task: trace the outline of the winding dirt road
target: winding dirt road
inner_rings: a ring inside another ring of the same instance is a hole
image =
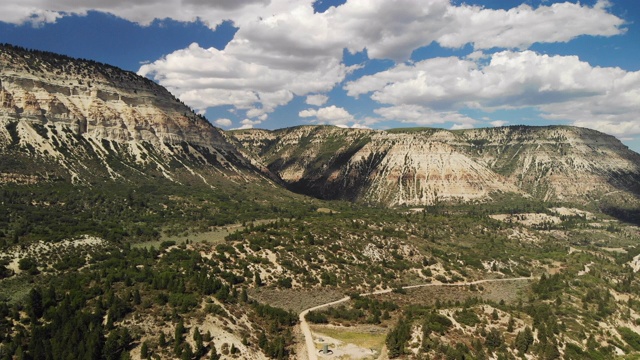
[[[300,327],[305,339],[305,346],[307,350],[307,360],[318,360],[318,351],[316,348],[310,328],[305,318],[308,313],[322,308],[339,304],[352,299],[348,296],[345,297],[335,301],[319,305],[302,311],[299,315]],[[454,283],[433,283],[405,286],[401,289],[411,289],[423,287],[442,286],[448,286],[452,287],[463,286],[467,286],[493,282],[519,281],[532,280],[536,277],[518,277],[516,278],[492,279],[479,280],[470,282]],[[393,291],[393,288],[360,294],[360,296],[367,296],[383,294]]]

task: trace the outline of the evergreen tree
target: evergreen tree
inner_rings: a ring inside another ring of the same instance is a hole
[[[211,343],[211,349],[210,360],[218,360],[220,359],[220,355],[218,354],[214,343]]]
[[[492,328],[490,332],[487,335],[485,342],[486,346],[490,348],[491,349],[496,349],[502,345],[503,341],[502,335],[500,333],[496,328]]]
[[[189,343],[186,342],[182,344],[181,359],[182,360],[191,360],[194,358],[194,354],[192,349]]]
[[[42,316],[44,311],[43,305],[42,294],[38,288],[33,288],[29,294],[29,305],[28,307],[29,311],[29,315],[32,322],[34,322]]]
[[[28,346],[30,358],[33,360],[43,360],[47,359],[47,353],[48,353],[46,344],[47,340],[47,335],[43,328],[32,323],[31,332],[31,338]]]
[[[174,336],[174,353],[176,357],[180,357],[183,351],[183,334],[185,333],[185,329],[183,321],[183,319],[181,318],[176,326]]]
[[[515,343],[515,347],[519,352],[522,355],[526,354],[530,347],[533,343],[534,339],[533,334],[531,329],[528,325],[524,330],[519,332],[516,336]]]
[[[145,340],[142,344],[140,354],[141,354],[141,358],[145,359],[149,357],[148,345],[146,341]]]
[[[261,349],[265,350],[268,344],[268,341],[266,336],[264,332],[261,332],[259,336],[258,337],[258,345]]]
[[[386,340],[386,344],[388,349],[389,357],[394,358],[399,356],[405,354],[405,343],[409,340],[411,336],[410,329],[410,324],[402,316],[398,321],[398,322],[395,328],[391,330],[387,336]]]
[[[133,294],[133,303],[136,305],[140,305],[141,303],[141,297],[139,289],[135,289],[134,293]]]
[[[513,332],[514,330],[515,321],[514,321],[512,317],[510,317],[508,322],[507,331],[509,332]]]
[[[166,338],[164,332],[161,332],[160,336],[159,337],[159,346],[163,347],[166,346]]]
[[[198,328],[197,327],[194,329],[194,333],[193,337],[195,344],[194,355],[195,353],[196,358],[200,358],[204,353],[205,350],[202,336]]]

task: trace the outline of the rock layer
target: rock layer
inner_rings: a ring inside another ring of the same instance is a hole
[[[254,130],[237,131],[232,134],[249,151],[262,158],[268,168],[280,175],[292,189],[328,199],[345,199],[392,205],[427,205],[443,201],[484,201],[499,193],[516,193],[545,200],[578,201],[586,202],[610,192],[623,192],[635,197],[639,193],[640,155],[630,150],[614,137],[592,130],[567,126],[533,127],[520,126],[452,131],[437,129],[401,129],[390,131],[358,130],[320,126],[316,127],[301,127],[274,131]]]
[[[164,88],[150,80],[105,64],[71,58],[47,52],[31,51],[7,45],[0,45],[0,154],[10,157],[24,155],[26,151],[45,159],[53,160],[66,170],[73,181],[79,181],[92,175],[95,171],[85,169],[87,161],[106,162],[118,158],[127,164],[122,169],[150,166],[169,178],[173,178],[171,168],[178,168],[202,179],[215,168],[229,176],[263,176],[263,172],[254,166],[251,160],[244,158],[228,140],[226,135],[177,99]],[[106,164],[107,173],[113,178],[127,176]],[[7,173],[14,171],[8,167]]]
[[[42,123],[61,123],[72,127],[80,134],[87,134],[106,139],[119,141],[142,140],[154,143],[178,143],[183,141],[204,146],[213,146],[231,149],[220,131],[179,101],[164,88],[147,79],[108,65],[74,59],[54,54],[27,51],[5,46],[0,48],[0,114],[6,117],[16,117]]]

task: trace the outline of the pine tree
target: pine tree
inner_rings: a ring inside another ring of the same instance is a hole
[[[245,287],[243,287],[240,296],[240,300],[241,302],[246,303],[248,302],[248,296],[247,291]]]
[[[211,343],[211,349],[210,360],[218,360],[220,359],[220,355],[218,354],[214,343]]]
[[[193,337],[195,344],[194,355],[195,353],[196,358],[200,358],[204,353],[205,348],[204,348],[202,335],[201,334],[198,328],[197,327],[194,329],[194,333]]]
[[[136,305],[140,305],[141,303],[141,297],[139,289],[135,289],[134,293],[133,294],[133,303]]]
[[[510,317],[508,322],[507,331],[509,332],[513,332],[514,330],[515,321],[514,321],[512,317]]]
[[[140,354],[141,354],[141,358],[145,359],[149,357],[148,345],[146,341],[145,340],[142,344]]]
[[[491,349],[496,349],[502,345],[503,341],[502,335],[500,333],[496,328],[492,328],[490,332],[487,335],[485,342],[486,346],[490,348]]]
[[[181,359],[182,360],[191,360],[194,358],[194,354],[190,344],[185,342],[185,343],[182,344]]]
[[[398,322],[395,328],[387,335],[386,342],[390,358],[394,358],[404,354],[405,352],[404,346],[406,342],[410,339],[411,335],[410,330],[410,324],[405,319],[401,317]]]
[[[29,315],[33,323],[42,316],[44,311],[42,300],[42,295],[37,287],[30,291],[29,296]]]
[[[182,318],[181,318],[176,326],[175,330],[174,339],[174,353],[176,357],[180,357],[183,351],[183,346],[182,348],[183,340],[183,335],[185,331],[184,324]]]
[[[261,349],[265,350],[268,344],[268,341],[266,336],[264,332],[261,332],[259,336],[258,337],[258,345]]]
[[[533,342],[534,341],[533,334],[530,327],[527,326],[523,331],[518,332],[515,341],[515,347],[519,352],[522,355],[526,354]]]

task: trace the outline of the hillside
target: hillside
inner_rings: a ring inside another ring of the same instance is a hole
[[[231,133],[249,152],[261,158],[267,167],[282,178],[292,190],[327,199],[341,199],[393,206],[401,205],[414,206],[430,205],[439,202],[486,202],[497,194],[514,193],[547,201],[576,201],[587,203],[611,193],[622,193],[634,199],[640,192],[640,155],[630,150],[614,137],[593,130],[563,126],[535,127],[517,126],[498,128],[449,131],[440,129],[400,129],[385,131],[346,129],[323,126],[303,126],[273,131],[257,130],[239,130]]]
[[[0,220],[10,236],[24,232],[37,238],[53,232],[55,237],[83,234],[90,227],[98,236],[113,233],[109,226],[112,216],[126,223],[118,233],[140,233],[144,237],[159,233],[161,229],[179,220],[190,225],[175,224],[183,229],[198,223],[203,226],[236,222],[245,212],[244,219],[253,219],[272,214],[274,208],[266,199],[249,204],[247,199],[283,197],[282,203],[293,203],[297,198],[279,186],[277,177],[237,151],[225,134],[171,95],[167,90],[147,79],[111,66],[50,53],[25,50],[7,45],[0,47],[0,181],[8,201],[2,202],[0,206],[5,214],[13,213],[19,215]],[[62,216],[64,220],[49,224],[49,217],[42,214]],[[225,210],[230,206],[237,212],[232,216]],[[48,220],[44,224],[35,219],[43,216]]]

